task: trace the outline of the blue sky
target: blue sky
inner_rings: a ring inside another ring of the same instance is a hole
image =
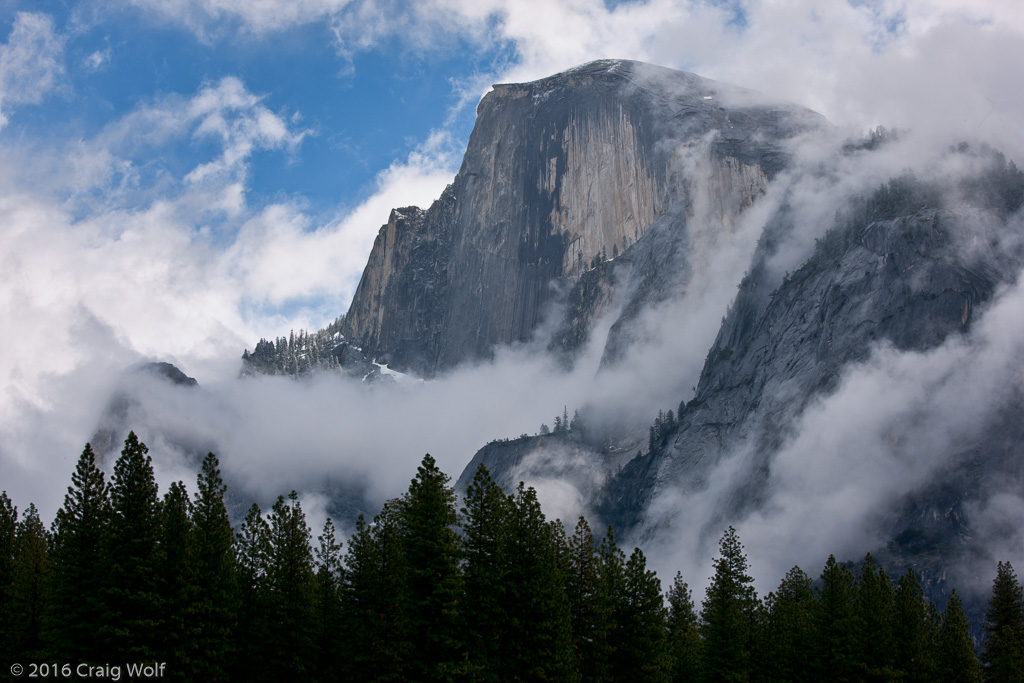
[[[138,359],[170,360],[204,383],[234,378],[243,349],[292,329],[317,328],[345,312],[378,229],[394,206],[430,205],[457,171],[478,101],[494,82],[536,79],[587,61],[607,57],[638,59],[728,81],[813,108],[853,134],[880,125],[913,129],[923,144],[972,136],[996,145],[1021,164],[1024,103],[1018,68],[1024,61],[1024,7],[1016,0],[773,0],[416,0],[79,0],[0,0],[0,327],[8,333],[0,360],[0,479],[31,465],[35,451],[75,452],[93,427],[111,376]]]
[[[302,199],[314,215],[326,215],[367,198],[374,175],[397,159],[402,159],[441,124],[458,140],[465,140],[472,126],[473,106],[461,106],[453,84],[491,66],[503,56],[501,48],[481,50],[454,39],[449,52],[426,55],[410,51],[394,36],[369,49],[351,55],[339,54],[339,46],[328,25],[320,21],[289,27],[269,35],[235,34],[210,39],[174,23],[155,21],[140,10],[125,9],[103,16],[52,3],[54,12],[46,16],[40,3],[26,3],[6,15],[2,30],[9,37],[20,11],[51,19],[56,37],[63,42],[64,65],[51,94],[9,119],[4,137],[26,140],[93,137],[106,125],[154,98],[173,93],[187,95],[227,76],[237,77],[271,111],[305,131],[308,137],[296,149],[255,154],[250,162],[249,190],[256,201],[271,202],[286,197]],[[160,150],[163,162],[180,171],[211,153],[208,145],[193,141]],[[94,15],[93,21],[85,24],[82,15]]]

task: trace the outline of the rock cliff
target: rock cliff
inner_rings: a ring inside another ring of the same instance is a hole
[[[792,106],[764,104],[755,94],[684,73],[632,62],[605,60],[531,83],[495,85],[478,105],[478,117],[460,171],[441,198],[426,210],[410,207],[394,211],[380,231],[343,326],[344,338],[374,360],[428,377],[465,361],[487,357],[496,345],[530,340],[555,299],[558,280],[573,286],[599,262],[627,250],[661,220],[664,231],[686,239],[688,219],[729,231],[737,215],[761,196],[768,181],[785,166],[785,142],[800,133],[826,125],[818,115]],[[570,348],[589,332],[579,319],[568,319],[576,334]],[[686,262],[685,243],[681,253],[671,253],[677,263]],[[640,279],[651,275],[648,268],[637,273]]]
[[[835,225],[818,240],[812,254],[794,273],[775,273],[769,265],[776,249],[794,225],[784,208],[768,223],[750,269],[708,355],[695,394],[653,449],[636,457],[612,477],[596,505],[611,524],[653,538],[668,520],[650,508],[660,494],[696,495],[714,485],[717,494],[712,509],[703,520],[708,537],[755,511],[768,500],[776,455],[797,438],[801,417],[837,391],[845,376],[879,350],[925,354],[952,340],[962,340],[1001,288],[1013,283],[1024,264],[1024,230],[1018,213],[1024,197],[1024,176],[999,156],[982,151],[983,177],[926,182],[907,176],[894,178],[865,200],[839,210]],[[1006,395],[995,386],[981,388],[987,406],[955,411],[963,420],[943,416],[941,406],[909,407],[910,417],[895,413],[878,443],[895,465],[911,461],[918,470],[912,487],[894,492],[876,512],[875,533],[890,540],[879,552],[883,558],[895,555],[940,573],[955,553],[979,552],[981,545],[969,542],[981,520],[972,515],[995,488],[1021,485],[1019,423],[1009,416],[1020,387],[1009,381]],[[837,446],[841,452],[821,455],[849,463],[865,457],[854,444]],[[935,392],[942,386],[948,369],[920,354],[922,365],[933,367]],[[726,476],[720,467],[726,458],[734,459],[728,483],[712,479]],[[981,184],[990,187],[983,195],[971,189]],[[964,363],[976,354],[963,351]]]

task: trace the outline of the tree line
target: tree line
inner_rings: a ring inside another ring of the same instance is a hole
[[[179,680],[511,681],[1019,681],[1024,675],[1024,596],[1010,563],[999,563],[985,623],[986,637],[979,662],[959,595],[954,591],[941,615],[925,597],[912,568],[895,581],[868,556],[856,573],[830,556],[817,582],[795,566],[772,593],[757,597],[742,546],[732,527],[724,533],[700,610],[679,573],[666,592],[638,547],[627,556],[609,528],[598,541],[583,516],[569,533],[559,520],[546,520],[534,489],[522,485],[507,495],[480,466],[459,508],[455,492],[431,456],[424,457],[405,494],[386,503],[371,522],[360,516],[344,550],[329,517],[315,544],[296,493],[279,497],[267,515],[254,503],[236,530],[229,521],[218,460],[211,452],[203,461],[192,498],[178,481],[160,498],[147,447],[130,433],[108,483],[89,444],[81,453],[62,507],[48,530],[32,505],[19,517],[5,491],[0,497],[0,648],[1,661],[112,664],[166,662],[166,677]]]

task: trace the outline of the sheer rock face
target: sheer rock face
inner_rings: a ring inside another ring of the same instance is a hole
[[[627,61],[600,61],[533,83],[496,85],[478,106],[478,117],[459,174],[443,195],[426,211],[411,207],[395,211],[380,231],[345,322],[344,337],[371,358],[427,377],[465,361],[489,356],[495,346],[531,339],[557,294],[552,282],[576,283],[598,255],[611,256],[638,242],[656,222],[672,215],[669,232],[685,233],[689,218],[729,231],[738,213],[752,204],[785,163],[784,141],[802,132],[825,124],[819,116],[800,108],[762,104],[754,94],[684,73]]]
[[[666,490],[684,495],[705,490],[724,458],[741,458],[740,475],[724,487],[708,523],[707,534],[719,533],[723,521],[741,518],[765,502],[773,458],[794,434],[807,407],[836,391],[846,371],[881,348],[925,352],[969,331],[974,320],[1002,285],[1013,282],[1024,263],[1019,223],[997,207],[943,201],[920,203],[891,215],[858,219],[820,242],[813,255],[795,272],[784,277],[768,268],[773,246],[791,226],[783,214],[769,223],[754,261],[708,355],[694,399],[679,417],[679,427],[651,454],[635,458],[612,479],[598,506],[608,522],[643,536],[656,534],[665,520],[648,515],[651,501]],[[952,506],[941,509],[930,489],[940,490],[958,505],[980,494],[978,470],[1003,480],[1010,453],[1009,422],[998,415],[958,435],[962,442],[943,443],[930,456],[936,462],[963,463],[938,469],[889,513],[889,538],[916,536],[924,518],[945,519]],[[971,532],[959,516],[943,531],[928,530],[929,538],[945,543]],[[889,436],[898,442],[904,426],[896,425]],[[943,197],[955,197],[955,188],[948,188]],[[964,455],[983,450],[983,456]]]

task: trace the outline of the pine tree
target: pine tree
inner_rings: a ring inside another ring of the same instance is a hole
[[[816,607],[812,581],[798,566],[789,570],[776,591],[766,598],[766,647],[769,656],[766,668],[769,680],[790,681],[813,681],[808,665],[807,649],[813,638],[813,623]]]
[[[160,526],[158,493],[148,449],[131,431],[115,464],[111,484],[111,515],[106,553],[109,563],[110,579],[106,604],[111,613],[104,632],[111,657],[117,653],[127,661],[155,661],[154,645],[158,640],[160,617],[156,580],[156,557]]]
[[[52,609],[47,620],[47,638],[51,656],[79,662],[102,663],[105,659],[102,637],[102,630],[108,617],[104,600],[107,593],[108,570],[103,550],[109,545],[106,536],[111,515],[109,490],[90,444],[86,444],[76,466],[62,506],[56,514],[53,526]]]
[[[339,679],[340,674],[340,660],[341,656],[339,638],[342,624],[341,605],[341,586],[343,579],[343,572],[341,562],[341,546],[337,541],[333,522],[329,516],[325,522],[323,530],[318,539],[318,548],[316,552],[315,604],[316,610],[316,621],[314,646],[317,658],[316,673],[317,680],[327,681]]]
[[[769,612],[770,604],[767,597],[763,599],[755,599],[752,611],[750,647],[750,681],[757,683],[768,680],[766,676],[768,671],[771,667],[774,656],[768,634]]]
[[[48,587],[50,563],[48,553],[49,537],[34,505],[29,504],[16,528],[14,550],[12,559],[9,610],[3,617],[8,623],[9,646],[19,659],[27,661],[41,660],[45,654],[43,650],[43,621],[48,605]]]
[[[581,662],[584,680],[605,681],[613,681],[617,645],[622,639],[620,625],[617,620],[621,605],[625,599],[625,569],[626,559],[622,550],[618,547],[612,527],[609,525],[598,549],[598,587],[597,594],[599,607],[596,616],[599,621],[595,629],[595,643],[592,651],[593,661]],[[600,640],[596,637],[603,635]]]
[[[504,630],[508,640],[505,651],[507,657],[499,674],[499,680],[512,680],[517,677],[537,681],[572,681],[576,679],[570,613],[560,566],[559,550],[553,525],[546,522],[534,489],[519,483],[510,511],[506,551],[511,560],[507,577],[507,597],[504,610],[510,619]]]
[[[998,562],[997,574],[993,584],[992,594],[985,617],[984,631],[986,637],[981,659],[983,667],[983,677],[986,683],[1024,682],[1024,594],[1010,562]]]
[[[343,665],[346,680],[374,682],[411,680],[408,670],[412,646],[408,625],[407,569],[402,550],[402,533],[398,501],[388,501],[370,526],[360,515],[346,555],[342,601],[345,622],[343,632]]]
[[[437,466],[433,458],[426,454],[402,502],[403,549],[408,570],[409,620],[413,646],[411,656],[413,677],[422,681],[449,680],[462,660],[458,608],[458,599],[461,592],[461,574],[459,570],[459,538],[456,531],[457,517],[454,491],[448,484],[448,478]]]
[[[508,623],[506,609],[508,602],[508,577],[511,561],[508,555],[508,526],[512,503],[491,477],[485,465],[481,464],[467,489],[464,507],[461,511],[463,523],[463,556],[465,561],[463,584],[463,607],[464,637],[472,673],[478,681],[496,681],[500,670],[504,669],[509,641],[502,631]]]
[[[600,587],[601,560],[589,524],[581,515],[572,534],[568,539],[568,570],[566,574],[566,585],[575,654],[583,680],[588,681],[600,680],[596,665],[608,661],[609,634],[611,615],[610,605],[602,598]]]
[[[13,581],[13,572],[16,543],[16,531],[18,523],[17,510],[4,490],[0,494],[0,615],[7,615],[11,613],[11,588]],[[12,619],[0,619],[0,662],[15,661],[14,657],[17,653],[12,649],[13,636],[11,632],[15,625]]]
[[[280,495],[272,508],[269,520],[270,532],[270,550],[267,572],[269,624],[268,645],[268,672],[276,681],[294,677],[302,678],[310,675],[313,654],[314,579],[309,529],[296,492],[292,490],[287,499]]]
[[[933,679],[930,657],[930,632],[931,628],[927,605],[923,595],[923,591],[912,568],[908,568],[907,572],[899,578],[894,598],[896,635],[895,641],[897,666],[903,671],[905,680],[913,682],[924,682]]]
[[[702,608],[700,629],[704,644],[704,659],[702,667],[706,681],[749,681],[754,621],[757,600],[748,571],[747,561],[734,528],[730,526],[721,539],[719,556],[714,562],[715,573],[707,589]]]
[[[981,673],[970,634],[970,624],[963,610],[962,602],[957,592],[953,589],[942,617],[936,652],[936,683],[981,683]]]
[[[834,556],[830,555],[821,576],[821,587],[818,591],[814,622],[815,627],[814,670],[818,680],[843,681],[856,681],[855,652],[855,630],[854,613],[855,579],[849,569],[836,561]]]
[[[236,625],[233,632],[233,661],[230,680],[258,681],[267,679],[267,653],[265,646],[268,640],[268,622],[270,615],[269,585],[270,531],[258,505],[254,503],[249,509],[236,535],[234,555],[237,559],[237,575],[236,579],[238,608]]]
[[[166,675],[173,680],[193,680],[195,675],[193,664],[195,656],[195,623],[192,617],[192,608],[196,594],[193,579],[193,552],[194,544],[190,501],[184,485],[181,481],[171,484],[161,507],[162,524],[157,555],[157,584],[162,622],[160,627],[159,660],[167,662]]]
[[[667,597],[669,608],[667,623],[667,648],[671,670],[670,680],[674,683],[690,682],[699,680],[701,676],[700,664],[702,656],[702,643],[698,629],[697,617],[690,589],[682,579],[681,574],[677,572]]]
[[[866,681],[888,681],[896,676],[893,644],[895,640],[895,607],[892,583],[883,569],[877,566],[870,552],[861,567],[857,584],[855,617],[856,662],[858,679]]]
[[[236,579],[233,531],[224,502],[225,486],[222,481],[217,457],[209,452],[202,463],[193,504],[193,527],[194,541],[193,564],[195,593],[192,611],[194,627],[195,655],[194,668],[196,679],[214,683],[227,680],[231,650],[231,634],[234,622]]]
[[[616,615],[619,637],[616,647],[613,670],[616,680],[659,682],[668,681],[670,666],[666,656],[666,615],[660,581],[654,572],[647,569],[645,557],[639,548],[634,548],[625,567],[624,598]]]

